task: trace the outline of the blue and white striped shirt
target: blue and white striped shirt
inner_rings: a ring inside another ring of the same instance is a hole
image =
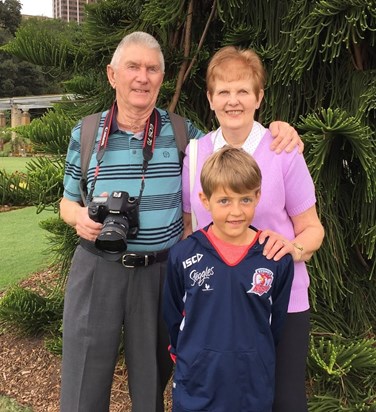
[[[145,186],[140,205],[140,229],[136,239],[127,239],[129,252],[155,252],[169,248],[181,238],[183,228],[182,213],[181,170],[178,151],[170,120],[166,111],[157,109],[161,116],[161,128],[160,133],[156,138],[153,156],[149,163],[145,177]],[[143,156],[142,152],[143,140],[138,139],[133,133],[120,131],[114,118],[107,146],[101,164],[93,195],[98,196],[104,192],[110,194],[114,191],[126,191],[131,196],[139,197],[141,184]],[[80,135],[81,121],[73,129],[66,159],[64,182],[64,197],[70,200],[79,202],[81,200],[80,191],[81,168],[80,163]],[[96,155],[107,111],[102,113],[102,115],[94,149],[91,158],[87,175],[87,187],[89,192],[97,163]],[[199,138],[203,133],[187,120],[189,138]]]

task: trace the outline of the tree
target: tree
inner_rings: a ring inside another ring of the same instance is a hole
[[[17,0],[0,0],[0,27],[7,30],[10,34],[14,35],[21,22],[22,17],[21,16],[21,3]]]
[[[315,411],[371,411],[376,409],[376,351],[375,338],[376,316],[375,248],[376,236],[376,99],[376,2],[368,0],[254,0],[250,8],[248,0],[135,0],[131,3],[118,0],[106,0],[87,6],[87,17],[81,31],[69,36],[49,32],[42,23],[37,27],[20,28],[15,39],[2,48],[10,53],[69,77],[65,83],[66,91],[76,96],[75,103],[64,103],[58,107],[57,118],[67,118],[72,123],[83,115],[109,107],[114,97],[105,77],[105,67],[119,40],[133,30],[145,30],[156,36],[162,45],[166,61],[166,74],[159,101],[159,106],[168,107],[193,120],[202,128],[211,128],[215,121],[206,102],[205,74],[208,58],[221,46],[231,44],[254,48],[263,58],[269,75],[264,104],[258,115],[263,124],[273,119],[283,119],[299,127],[306,144],[305,155],[317,188],[319,214],[326,229],[326,238],[321,249],[309,263],[313,312],[313,326],[307,386],[310,396],[310,410]],[[69,140],[69,133],[62,120],[55,131],[51,129],[51,114],[19,132],[37,142],[41,129],[60,141],[59,152],[62,157]],[[46,203],[54,201],[41,198]]]
[[[59,86],[54,78],[43,68],[4,52],[0,53],[0,97],[10,97],[28,95],[37,95],[60,92]],[[21,24],[32,25],[38,19],[34,18],[22,23],[21,6],[19,0],[4,0],[0,2],[0,45],[3,45],[10,41]]]

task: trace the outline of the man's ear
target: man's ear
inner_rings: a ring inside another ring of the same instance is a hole
[[[107,66],[107,74],[108,80],[112,88],[115,89],[116,87],[116,83],[114,74],[114,70],[113,68],[109,63]]]
[[[209,211],[209,199],[207,197],[203,192],[199,192],[199,196],[200,200],[203,205],[205,209]]]

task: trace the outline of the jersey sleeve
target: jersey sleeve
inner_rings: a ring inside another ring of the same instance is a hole
[[[281,336],[281,332],[283,328],[287,313],[292,283],[294,275],[294,263],[291,255],[287,255],[279,261],[278,275],[272,293],[272,305],[271,328],[275,345],[277,345]]]
[[[172,358],[176,357],[176,348],[181,323],[182,324],[184,317],[184,298],[185,294],[184,285],[184,280],[181,268],[182,264],[175,252],[176,247],[173,247],[170,251],[167,266],[167,274],[164,291],[163,310],[163,314],[168,330],[170,338],[170,345],[169,350]]]

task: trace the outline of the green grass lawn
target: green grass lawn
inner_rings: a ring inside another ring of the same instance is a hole
[[[32,412],[31,408],[19,406],[15,401],[9,398],[4,396],[0,396],[0,411],[3,412]]]
[[[0,213],[0,254],[1,258],[0,271],[0,290],[4,289],[8,286],[12,285],[25,278],[29,275],[50,265],[51,260],[45,252],[48,245],[46,237],[47,232],[39,227],[38,223],[50,217],[54,216],[53,212],[45,211],[36,215],[36,207],[28,207],[7,212]],[[0,170],[5,170],[8,174],[17,171],[27,172],[26,163],[31,161],[31,157],[0,157]]]
[[[51,258],[45,252],[48,246],[47,237],[46,239],[47,231],[39,227],[38,222],[47,218],[56,216],[53,212],[45,211],[37,215],[35,206],[24,208],[0,213],[0,254],[1,258],[0,271],[0,290],[4,290],[8,286],[13,285],[33,273],[48,267],[51,263]]]
[[[5,169],[7,173],[12,173],[17,171],[21,172],[25,172],[27,171],[26,167],[26,163],[31,161],[32,157],[0,157],[0,170],[1,170]]]

